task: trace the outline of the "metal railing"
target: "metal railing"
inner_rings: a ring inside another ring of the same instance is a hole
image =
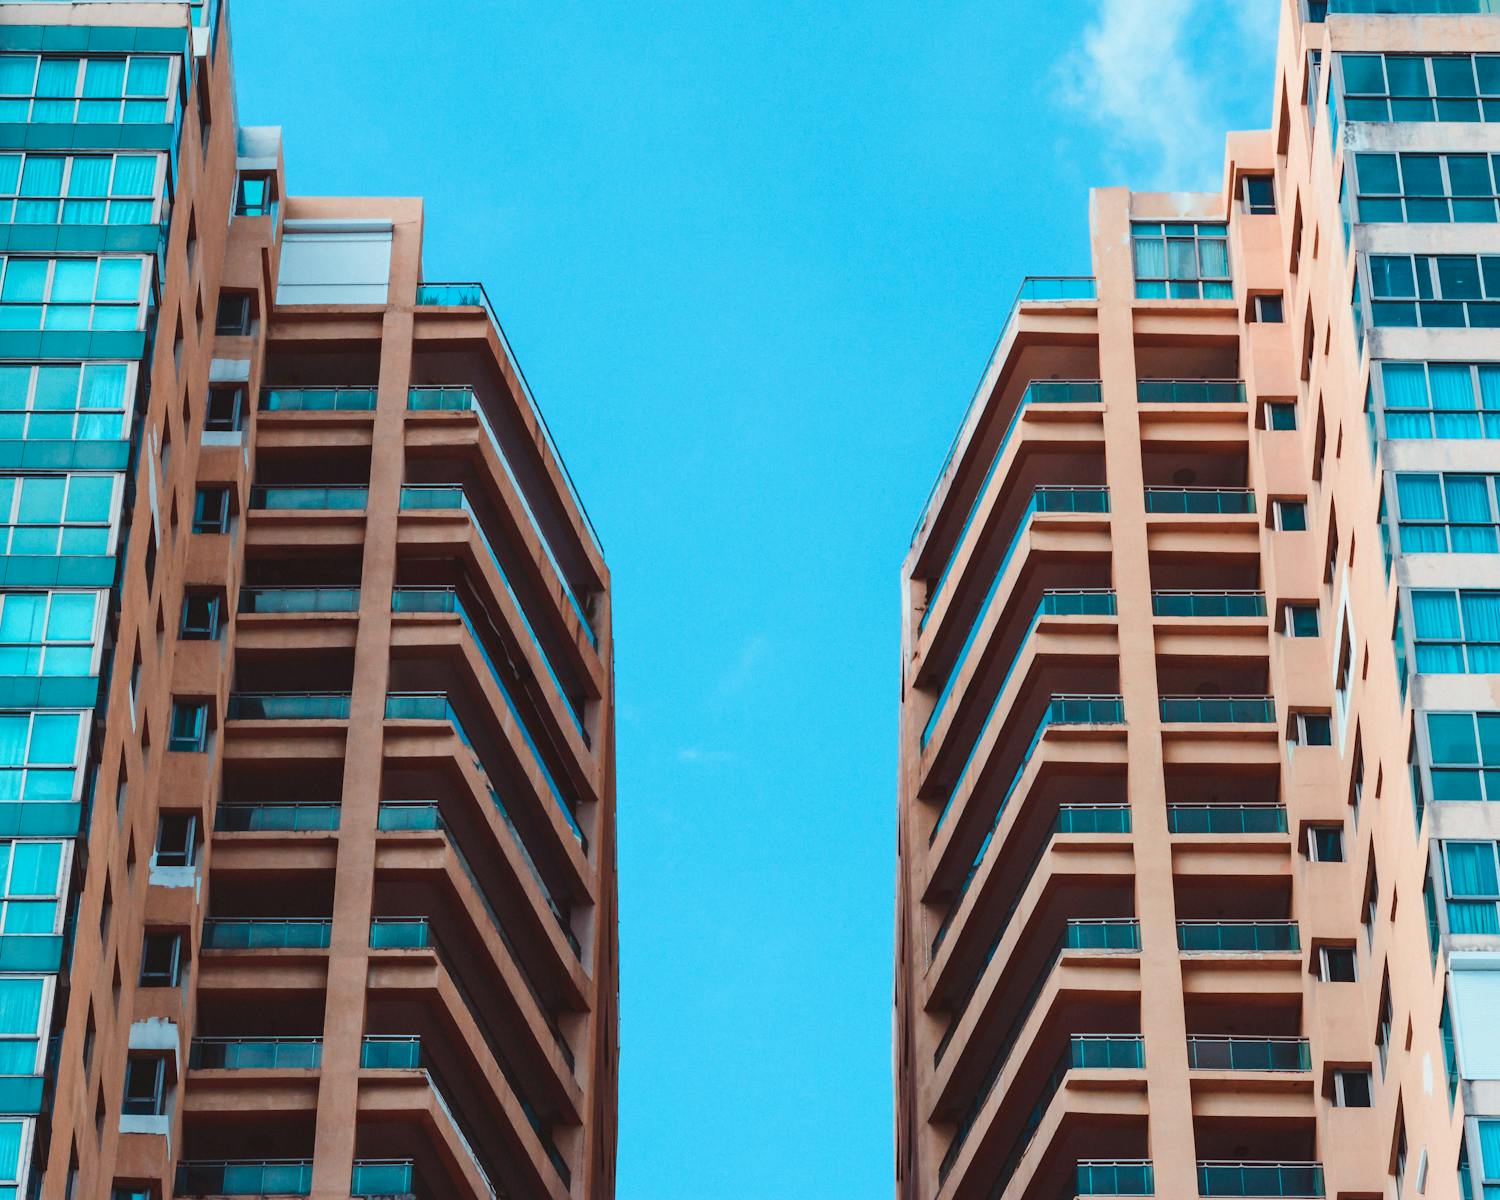
[[[180,1196],[308,1196],[311,1191],[313,1165],[311,1159],[267,1159],[263,1160],[191,1160],[179,1162],[176,1172],[174,1190]]]
[[[1276,717],[1274,697],[1160,696],[1159,703],[1161,721],[1171,723],[1274,723]]]
[[[1176,834],[1237,834],[1286,833],[1288,829],[1286,809],[1278,804],[1235,805],[1231,804],[1170,804],[1167,810],[1169,832]]]
[[[250,509],[255,510],[340,511],[362,511],[367,507],[368,487],[363,485],[331,485],[309,486],[255,485],[250,490]]]
[[[1137,382],[1138,402],[1178,404],[1191,403],[1244,403],[1246,399],[1244,382],[1236,380],[1189,379],[1142,379]]]
[[[1198,1188],[1201,1197],[1320,1197],[1324,1195],[1323,1167],[1318,1162],[1258,1162],[1198,1161],[1197,1166]]]
[[[526,515],[530,524],[586,635],[597,648],[598,638],[590,617],[558,559],[545,532],[488,419],[474,389],[466,385],[457,387],[411,387],[408,393],[408,410],[416,411],[472,412],[490,444]]]
[[[1299,930],[1296,921],[1247,921],[1179,920],[1177,924],[1179,948],[1187,952],[1287,952],[1300,950]]]
[[[339,829],[341,810],[338,804],[299,804],[295,803],[235,804],[221,803],[217,810],[215,828],[221,832],[285,832],[330,831]]]
[[[1075,1183],[1077,1196],[1154,1196],[1154,1172],[1151,1160],[1081,1160],[1076,1164]]]
[[[1147,486],[1145,490],[1145,509],[1147,513],[1164,514],[1252,514],[1256,511],[1254,490],[1238,488],[1200,488]]]
[[[1261,617],[1266,615],[1265,597],[1262,592],[1250,590],[1236,591],[1192,591],[1158,590],[1152,592],[1152,611],[1155,616],[1224,618],[1231,617]]]
[[[345,720],[349,717],[350,693],[279,692],[265,693],[235,692],[230,695],[226,715],[228,720],[303,720],[320,719]]]
[[[190,1048],[189,1067],[195,1069],[314,1069],[321,1065],[322,1038],[318,1037],[279,1038],[246,1038],[194,1037]]]
[[[1307,1039],[1299,1037],[1258,1037],[1190,1035],[1187,1039],[1188,1064],[1191,1069],[1241,1071],[1305,1072],[1311,1069],[1310,1051]]]
[[[245,586],[240,589],[239,610],[242,614],[286,613],[353,613],[359,610],[360,589],[356,587],[277,587]]]
[[[323,388],[300,387],[296,388],[266,388],[261,391],[259,405],[261,412],[287,412],[372,411],[376,408],[377,389],[373,387],[329,387]]]
[[[325,949],[329,947],[332,921],[327,918],[280,918],[210,919],[204,921],[202,943],[204,949],[250,950],[257,949]]]
[[[413,1190],[415,1165],[412,1159],[357,1159],[353,1165],[350,1197],[392,1197],[409,1195]]]

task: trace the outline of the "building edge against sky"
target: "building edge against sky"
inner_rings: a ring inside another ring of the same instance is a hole
[[[237,126],[227,4],[0,1],[0,542],[0,1200],[213,1196],[612,1197],[618,1052],[613,663],[609,579],[601,548],[481,285],[424,278],[420,200],[287,197],[279,130]]]
[[[1489,0],[1283,0],[1271,129],[1229,135],[1222,191],[1200,195],[1094,190],[1090,205],[1094,276],[1026,279],[921,519],[904,570],[895,1019],[897,1195],[904,1200],[1120,1195],[1472,1197],[1500,1190],[1500,806],[1500,633],[1500,14]]]

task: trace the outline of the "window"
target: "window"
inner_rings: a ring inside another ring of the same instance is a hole
[[[1433,800],[1441,802],[1500,800],[1500,713],[1428,712],[1425,716],[1428,738],[1429,765]]]
[[[1493,841],[1444,841],[1442,846],[1449,932],[1456,935],[1500,935],[1500,856]]]
[[[1379,364],[1386,438],[1469,440],[1500,437],[1500,364],[1431,363],[1386,361]]]
[[[1500,553],[1500,538],[1497,534],[1496,479],[1488,475],[1402,472],[1395,475],[1399,524],[1399,542],[1402,553]]]
[[[1488,1198],[1495,1194],[1495,1189],[1500,1187],[1500,1120],[1478,1120],[1477,1125],[1481,1157],[1482,1195]]]
[[[112,1189],[110,1200],[154,1200],[150,1188],[146,1186],[126,1184],[115,1184]]]
[[[99,330],[137,330],[141,326],[143,261],[140,257],[84,257],[60,259],[8,257],[0,261],[4,279],[0,286],[0,329],[66,331]]]
[[[1307,527],[1306,506],[1305,501],[1297,500],[1278,500],[1273,503],[1273,516],[1276,529],[1282,531],[1305,531]]]
[[[194,700],[174,700],[171,715],[171,721],[167,747],[169,751],[186,752],[201,752],[207,749],[208,705],[206,701]]]
[[[1467,255],[1371,255],[1367,258],[1371,284],[1370,317],[1376,327],[1472,328],[1500,328],[1500,257]]]
[[[86,677],[97,673],[96,645],[102,638],[102,591],[0,592],[0,676],[23,677]]]
[[[1245,175],[1242,180],[1242,193],[1245,212],[1255,215],[1275,215],[1276,208],[1273,177],[1269,174]]]
[[[271,174],[246,173],[239,176],[236,195],[235,215],[259,217],[276,215],[275,179]]]
[[[196,73],[195,90],[201,150],[205,160],[211,143],[212,119],[212,100],[206,63],[200,63]]]
[[[1251,321],[1258,323],[1280,323],[1284,322],[1283,296],[1279,293],[1262,293],[1251,296]]]
[[[158,55],[105,56],[0,55],[0,122],[44,124],[163,124],[173,120],[168,99],[172,94],[174,59]]]
[[[1365,928],[1367,944],[1372,946],[1379,913],[1379,898],[1380,894],[1378,874],[1372,852],[1368,865],[1365,885],[1362,923]]]
[[[127,364],[101,362],[78,364],[17,365],[0,363],[0,440],[19,441],[122,440],[128,436],[130,406],[127,395],[133,372]]]
[[[1316,604],[1292,603],[1284,607],[1284,630],[1287,636],[1298,638],[1318,637],[1320,632],[1319,617],[1319,609]]]
[[[1491,157],[1484,154],[1454,154],[1374,153],[1362,152],[1354,155],[1358,185],[1358,214],[1361,222],[1430,223],[1495,223],[1497,190]]]
[[[184,596],[180,632],[181,637],[186,640],[215,640],[219,637],[222,603],[222,595],[216,591],[188,590]]]
[[[1494,121],[1500,118],[1500,56],[1449,55],[1426,57],[1418,55],[1342,54],[1337,56],[1341,72],[1344,116],[1346,120],[1401,123]]]
[[[251,293],[226,292],[221,294],[217,308],[215,333],[222,336],[241,336],[251,334],[253,314]]]
[[[1500,673],[1500,591],[1411,589],[1410,596],[1413,618],[1417,673],[1478,674]]]
[[[1354,947],[1350,945],[1321,945],[1318,950],[1317,962],[1319,979],[1324,982],[1353,982],[1357,981],[1356,954]]]
[[[1346,1069],[1333,1071],[1333,1098],[1335,1107],[1362,1108],[1370,1108],[1373,1102],[1371,1073],[1365,1069]]]
[[[1343,833],[1341,825],[1314,825],[1307,828],[1307,854],[1311,861],[1325,863],[1335,863],[1344,861],[1343,842]]]
[[[77,800],[88,730],[80,712],[18,712],[0,712],[0,802],[22,800],[70,802]]]
[[[1289,739],[1293,744],[1309,746],[1330,746],[1332,742],[1332,726],[1331,713],[1305,712],[1292,713],[1292,724]]]
[[[1392,1038],[1393,1014],[1388,977],[1383,980],[1375,1038],[1382,1074],[1384,1078],[1388,1063],[1388,1056]]]
[[[0,931],[9,934],[53,934],[60,932],[63,918],[60,901],[65,889],[68,864],[62,841],[22,840],[0,843],[0,875],[4,880],[3,910],[0,914]]]
[[[81,155],[0,153],[0,224],[55,225],[149,225],[155,221],[160,155]]]
[[[210,387],[204,429],[211,432],[238,432],[243,428],[244,404],[244,387],[237,385],[216,385]]]
[[[145,987],[176,987],[180,981],[181,934],[175,933],[147,932],[143,940],[140,986]]]
[[[1297,429],[1296,406],[1294,402],[1267,402],[1264,407],[1264,428],[1271,431],[1288,431]]]
[[[196,491],[192,532],[198,534],[222,534],[228,532],[230,517],[230,490],[224,486],[198,487]]]
[[[126,1115],[147,1116],[165,1115],[165,1061],[161,1056],[133,1054],[127,1058],[122,1113]]]
[[[50,1017],[51,987],[48,980],[38,977],[0,977],[0,1073],[17,1077],[42,1074],[44,1055],[42,1051],[43,1036]]]
[[[1133,223],[1132,231],[1137,298],[1201,299],[1232,299],[1227,244],[1227,228],[1224,224],[1162,223]]]
[[[158,867],[189,867],[194,864],[197,820],[195,813],[168,811],[160,814],[154,865]]]

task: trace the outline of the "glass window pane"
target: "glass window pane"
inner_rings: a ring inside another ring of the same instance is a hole
[[[1446,255],[1437,257],[1437,269],[1442,298],[1447,300],[1460,299],[1480,299],[1482,295],[1477,259],[1473,256],[1461,255]]]
[[[36,81],[36,95],[40,97],[75,97],[78,93],[78,81],[80,60],[76,58],[49,58],[42,60]]]
[[[1443,764],[1477,765],[1479,761],[1473,719],[1469,713],[1428,713],[1427,720],[1432,762]]]
[[[1396,195],[1401,192],[1397,155],[1380,153],[1359,153],[1355,155],[1358,183],[1358,190],[1361,195],[1376,194]]]
[[[87,61],[84,78],[83,97],[95,99],[119,98],[122,94],[125,77],[125,64],[124,59],[94,58]]]
[[[80,715],[75,713],[39,713],[34,718],[28,761],[32,765],[70,765],[75,761]]]
[[[1438,96],[1455,97],[1470,97],[1476,95],[1473,66],[1468,55],[1455,56],[1434,56],[1431,61],[1435,91]]]
[[[57,842],[18,841],[14,843],[11,872],[7,892],[8,896],[55,896],[58,892],[58,879],[61,862],[61,844]]]
[[[37,373],[34,407],[38,409],[70,409],[76,406],[80,370],[80,366],[40,366]]]
[[[1483,154],[1472,155],[1448,155],[1447,162],[1452,196],[1494,196],[1489,159]]]
[[[66,478],[59,476],[29,476],[21,480],[21,497],[17,513],[17,521],[21,523],[40,524],[58,522],[61,516],[66,487]]]
[[[85,522],[106,522],[112,519],[111,509],[114,492],[114,477],[107,475],[76,475],[71,478],[64,519],[70,523]]]
[[[1359,55],[1345,54],[1341,58],[1345,91],[1349,93],[1380,95],[1385,93],[1385,80],[1381,55]]]
[[[92,300],[97,264],[96,259],[60,259],[56,261],[50,299],[52,303],[87,303]]]
[[[1410,256],[1372,255],[1369,260],[1372,284],[1372,294],[1377,297],[1409,297],[1415,295],[1415,274]]]
[[[146,57],[134,56],[130,59],[127,86],[127,93],[133,96],[159,97],[166,95],[169,72],[169,60],[164,57]]]
[[[1419,56],[1388,55],[1385,60],[1389,94],[1394,97],[1425,97],[1430,94],[1425,59]]]
[[[3,287],[0,287],[0,300],[11,302],[32,302],[44,299],[48,265],[47,259],[16,259],[6,261]]]
[[[1440,157],[1436,155],[1403,154],[1400,159],[1404,193],[1409,196],[1443,196],[1444,192]]]
[[[90,593],[54,593],[47,619],[46,636],[49,641],[91,641],[94,633],[94,623],[97,607],[94,595]]]
[[[102,301],[136,301],[139,297],[142,260],[135,258],[112,258],[101,260],[96,297]]]

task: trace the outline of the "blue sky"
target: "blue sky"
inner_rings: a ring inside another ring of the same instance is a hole
[[[765,3],[558,3],[239,0],[234,15],[241,122],[282,125],[292,193],[425,196],[425,266],[430,279],[484,279],[600,532],[614,576],[618,676],[622,999],[620,1200],[862,1200],[892,1193],[891,998],[900,566],[924,498],[1024,273],[1087,273],[1087,186],[1218,187],[1224,130],[1268,125],[1276,0],[1081,0],[788,6]]]

